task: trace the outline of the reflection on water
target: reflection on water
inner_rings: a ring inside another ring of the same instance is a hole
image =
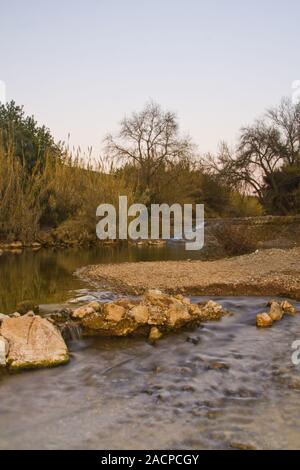
[[[200,251],[186,251],[183,243],[170,243],[164,246],[154,247],[130,245],[112,246],[101,246],[90,248],[73,248],[61,250],[42,249],[37,252],[26,250],[22,254],[4,253],[0,258],[0,312],[9,313],[15,309],[17,302],[30,299],[42,304],[62,302],[68,298],[70,291],[87,287],[84,283],[72,275],[77,268],[91,264],[114,262],[160,260],[195,258],[200,258],[205,255]]]
[[[71,361],[65,366],[10,375],[6,373],[0,374],[0,448],[86,449],[185,448],[226,448],[242,446],[260,448],[300,448],[300,368],[291,364],[291,343],[300,337],[300,316],[286,317],[271,329],[259,330],[255,327],[255,314],[265,309],[266,298],[226,298],[217,300],[236,313],[219,321],[163,338],[156,346],[152,346],[143,339],[132,338],[122,339],[92,338],[70,341]],[[201,257],[201,252],[186,252],[183,245],[179,243],[161,247],[123,246],[82,249],[26,251],[21,255],[4,253],[0,258],[0,311],[11,312],[19,300],[30,299],[42,304],[42,309],[54,309],[59,304],[97,299],[112,300],[111,292],[103,291],[76,278],[71,274],[79,267],[95,263]],[[79,338],[78,332],[70,330],[70,338]]]
[[[271,329],[259,330],[255,327],[255,314],[265,308],[266,298],[229,298],[217,300],[236,313],[215,323],[208,323],[198,328],[163,338],[156,346],[152,346],[142,339],[113,339],[97,338],[71,342],[72,358],[70,364],[55,369],[26,372],[2,378],[0,389],[0,448],[41,448],[45,449],[66,448],[128,449],[227,448],[243,445],[258,448],[300,448],[300,369],[291,364],[291,343],[300,336],[300,316],[286,317]]]

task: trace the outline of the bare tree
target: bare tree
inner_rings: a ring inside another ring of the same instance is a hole
[[[107,153],[111,158],[132,164],[139,169],[139,182],[142,189],[145,190],[151,188],[153,179],[162,166],[169,165],[191,157],[194,147],[188,137],[182,138],[179,136],[177,119],[175,113],[168,111],[163,111],[159,105],[153,102],[149,102],[141,112],[134,113],[129,117],[125,117],[120,124],[120,131],[116,136],[108,135],[105,140]]]
[[[267,112],[267,116],[279,133],[282,146],[284,147],[285,151],[282,157],[286,162],[287,164],[292,165],[300,161],[300,104],[293,105],[289,98],[284,98],[278,108],[271,109]]]
[[[277,174],[282,167],[288,165],[294,165],[300,161],[300,105],[293,105],[289,99],[283,99],[279,107],[268,111],[262,119],[256,120],[253,125],[242,128],[238,145],[231,151],[225,142],[221,144],[219,153],[216,157],[210,156],[206,160],[206,164],[211,172],[215,173],[228,185],[234,188],[252,192],[258,196],[262,203],[264,199],[264,194],[267,181],[280,204],[281,200]]]

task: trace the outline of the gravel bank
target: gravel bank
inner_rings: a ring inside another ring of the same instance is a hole
[[[290,249],[272,249],[259,251],[248,255],[214,261],[168,261],[108,264],[89,266],[77,272],[80,276],[89,280],[100,282],[103,287],[112,289],[129,294],[140,294],[150,288],[158,288],[170,293],[177,293],[182,292],[192,295],[257,295],[284,296],[300,300],[300,247]]]

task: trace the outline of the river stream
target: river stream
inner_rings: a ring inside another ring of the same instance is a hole
[[[234,314],[217,322],[204,324],[198,327],[167,336],[153,346],[141,338],[110,339],[102,338],[75,339],[68,344],[71,351],[70,364],[52,369],[37,370],[0,376],[0,449],[93,449],[211,449],[244,448],[270,449],[277,448],[300,448],[300,366],[292,365],[292,342],[300,338],[300,315],[294,317],[286,316],[271,329],[258,330],[255,326],[255,314],[265,310],[267,298],[256,297],[214,298]],[[21,255],[6,254],[0,261],[1,289],[1,311],[12,311],[17,301],[28,297],[39,302],[44,312],[62,304],[73,305],[83,300],[114,298],[110,292],[104,292],[71,275],[78,267],[91,263],[105,262],[102,255],[96,256],[93,250],[76,255],[66,251],[50,253],[42,250],[37,253],[28,252]],[[164,251],[140,252],[121,258],[122,260],[157,259],[171,259],[181,255]],[[112,258],[110,253],[105,261],[121,260],[118,256]],[[200,301],[204,297],[192,297],[193,302]]]

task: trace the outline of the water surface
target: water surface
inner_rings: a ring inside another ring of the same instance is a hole
[[[18,302],[24,300],[32,300],[39,304],[55,304],[65,301],[73,295],[73,290],[86,289],[87,285],[72,274],[77,269],[90,264],[132,261],[130,262],[185,259],[189,258],[198,259],[207,258],[203,251],[186,251],[183,243],[177,242],[171,243],[161,246],[125,245],[110,246],[110,245],[87,248],[82,247],[65,249],[42,249],[36,252],[29,250],[24,250],[22,254],[6,252],[0,256],[0,312],[9,313],[14,311]]]
[[[300,316],[286,317],[270,329],[260,330],[255,327],[255,314],[266,310],[267,298],[238,297],[234,298],[215,298],[235,314],[221,320],[165,337],[153,347],[143,339],[133,338],[122,339],[90,338],[70,342],[71,360],[69,364],[55,368],[0,375],[0,449],[93,449],[181,449],[216,449],[244,447],[264,449],[289,448],[300,448],[300,368],[291,363],[292,342],[300,338]],[[77,268],[91,263],[159,259],[181,259],[187,256],[182,246],[177,247],[125,249],[121,247],[88,250],[76,249],[60,251],[42,250],[36,253],[27,251],[20,255],[7,253],[0,258],[1,311],[12,311],[17,301],[30,298],[41,304],[42,311],[51,310],[62,304],[71,305],[94,299],[111,300],[114,294],[82,281],[72,275]],[[201,300],[194,296],[193,301]]]
[[[243,446],[262,449],[283,448],[300,448],[300,369],[291,363],[291,343],[300,336],[300,317],[287,317],[271,329],[259,330],[255,327],[255,314],[265,308],[266,298],[218,298],[225,307],[234,311],[234,315],[215,323],[208,323],[200,327],[163,338],[156,346],[152,346],[143,339],[114,339],[94,338],[69,343],[72,353],[70,364],[55,369],[31,371],[3,377],[0,381],[0,448],[85,449],[143,449],[147,448],[176,449],[219,449]]]

